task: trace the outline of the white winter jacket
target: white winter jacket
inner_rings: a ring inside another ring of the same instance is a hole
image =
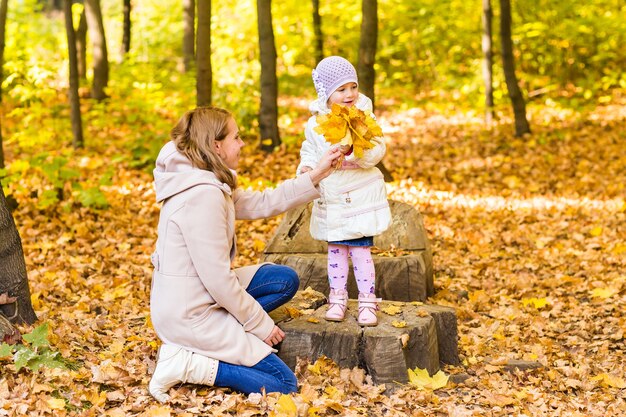
[[[383,175],[375,166],[384,156],[386,149],[384,137],[375,137],[375,147],[365,151],[362,158],[356,158],[354,152],[346,157],[342,167],[320,182],[321,197],[314,202],[310,225],[310,231],[313,238],[331,242],[378,235],[387,229],[391,222],[391,217]],[[300,152],[301,160],[296,173],[300,175],[304,166],[315,167],[324,153],[332,146],[321,134],[316,133],[314,129],[317,125],[316,116],[330,111],[326,104],[315,100],[309,107],[313,115],[308,120],[305,130],[305,137]],[[372,113],[372,101],[361,93],[356,104],[357,108]]]

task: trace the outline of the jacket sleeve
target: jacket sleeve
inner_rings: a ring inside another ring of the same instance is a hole
[[[222,191],[215,187],[209,186],[198,193],[194,193],[186,202],[184,208],[184,215],[179,225],[193,264],[205,288],[217,304],[225,309],[241,323],[245,331],[253,334],[262,340],[268,337],[274,326],[274,322],[255,299],[242,287],[235,273],[231,270],[230,257],[230,243],[228,237],[228,207]],[[188,296],[193,297],[193,293]]]
[[[263,191],[237,190],[234,192],[233,199],[235,205],[236,219],[245,219],[250,220],[271,217],[282,213],[290,209],[306,203],[320,196],[319,189],[313,185],[309,172],[295,178],[287,180],[274,189],[267,189]]]
[[[296,175],[301,175],[303,167],[307,166],[311,168],[315,168],[319,162],[319,153],[317,147],[317,143],[315,139],[316,134],[313,130],[315,123],[310,119],[307,123],[305,130],[305,139],[301,145],[300,154],[301,161],[297,168]]]
[[[384,156],[386,152],[386,146],[385,141],[383,137],[375,137],[370,140],[375,146],[372,148],[364,151],[363,157],[357,159],[354,155],[354,152],[347,157],[346,158],[347,161],[352,161],[362,168],[370,168],[376,166],[377,163],[381,161]]]

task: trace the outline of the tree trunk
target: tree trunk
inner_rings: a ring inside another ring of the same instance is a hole
[[[106,40],[103,22],[100,4],[100,0],[85,0],[85,10],[93,48],[93,74],[92,97],[98,100],[102,100],[106,98],[105,88],[107,87],[109,75],[108,55],[107,51]]]
[[[207,106],[211,104],[212,100],[212,75],[211,52],[211,0],[197,0],[197,13],[198,17],[197,40],[196,50],[197,52],[196,62],[197,72],[196,80],[197,106]]]
[[[123,26],[122,49],[122,55],[124,56],[130,51],[131,33],[131,10],[132,6],[131,4],[131,0],[123,0]]]
[[[64,12],[68,46],[69,64],[69,98],[71,110],[71,120],[73,135],[73,146],[76,148],[82,148],[84,144],[80,106],[78,91],[79,82],[78,77],[77,52],[76,47],[76,37],[73,25],[71,6],[72,0],[64,0]]]
[[[322,29],[321,16],[319,12],[319,0],[312,0],[313,10],[313,14],[312,12],[313,20],[313,27],[315,39],[315,54],[316,64],[320,62],[324,58],[323,49],[323,36]]]
[[[187,72],[191,70],[195,57],[195,0],[183,0],[183,53],[184,71]]]
[[[278,108],[277,104],[278,88],[278,84],[276,72],[276,66],[277,54],[276,50],[272,23],[271,0],[257,0],[258,26],[261,72],[260,78],[261,88],[261,99],[259,117],[259,122],[261,142],[261,149],[267,152],[270,152],[281,143],[278,128]]]
[[[9,297],[11,302],[0,304],[0,313],[13,323],[23,323],[32,324],[38,319],[32,307],[24,257],[21,240],[11,213],[8,208],[2,187],[0,184],[0,297],[5,294]],[[65,0],[68,4],[72,0]]]
[[[482,0],[483,9],[482,14],[483,31],[482,38],[483,64],[483,78],[485,89],[485,120],[488,127],[492,123],[494,116],[493,85],[493,61],[492,38],[492,20],[493,14],[491,4],[491,0]]]
[[[521,92],[515,72],[515,65],[511,33],[511,19],[510,0],[500,0],[501,15],[500,24],[503,67],[508,91],[514,112],[515,122],[515,136],[522,136],[523,134],[530,133],[530,128],[526,116],[525,101]]]
[[[374,67],[376,54],[378,30],[377,5],[377,0],[362,0],[362,17],[358,63],[359,86],[359,90],[371,99],[374,106],[375,103],[375,93],[374,89],[375,81],[375,71]]]
[[[2,91],[1,86],[4,79],[3,65],[4,63],[5,36],[6,28],[6,21],[8,5],[8,0],[1,0],[0,3],[0,104],[2,103]],[[3,147],[2,124],[3,116],[2,107],[0,106],[0,168],[5,168],[5,160]]]
[[[81,12],[78,28],[75,33],[76,33],[77,57],[77,61],[78,75],[80,80],[86,80],[86,74],[87,70],[86,61],[87,28],[87,24],[86,17],[84,9],[82,13]]]

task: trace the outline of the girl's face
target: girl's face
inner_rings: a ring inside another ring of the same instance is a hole
[[[228,135],[223,140],[215,142],[216,150],[219,156],[220,156],[227,167],[233,170],[237,169],[239,161],[240,151],[245,144],[239,135],[238,125],[232,117],[227,126]]]
[[[333,92],[329,98],[327,104],[329,108],[333,104],[338,104],[350,107],[356,103],[359,93],[358,88],[358,84],[354,82],[348,82],[338,88]]]

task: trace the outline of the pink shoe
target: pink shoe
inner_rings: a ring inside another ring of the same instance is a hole
[[[331,289],[329,296],[329,307],[327,311],[325,316],[326,320],[331,321],[335,321],[339,322],[344,320],[345,314],[347,307],[348,294],[346,290],[335,290]]]
[[[377,326],[377,317],[376,312],[379,308],[377,303],[383,300],[379,298],[376,298],[375,294],[367,294],[359,293],[358,300],[359,311],[358,318],[358,324],[362,326]]]

